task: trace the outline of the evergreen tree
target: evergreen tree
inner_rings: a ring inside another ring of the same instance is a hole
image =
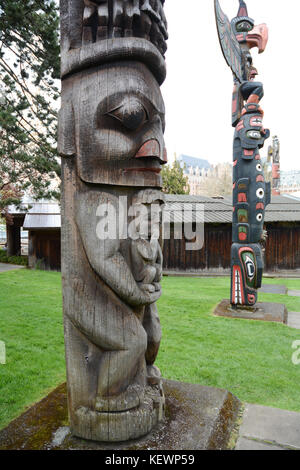
[[[57,3],[53,0],[0,0],[0,213],[5,212],[5,207],[12,202],[17,203],[24,190],[36,198],[49,197],[58,197],[57,185],[53,185],[53,180],[59,181],[60,166],[56,148],[57,115],[59,92],[55,80],[59,78],[59,51],[58,30],[59,20]]]
[[[172,166],[167,165],[163,168],[162,172],[163,186],[163,192],[170,194],[189,194],[190,189],[188,183],[188,177],[184,175],[184,172],[180,165],[178,161],[175,160]]]

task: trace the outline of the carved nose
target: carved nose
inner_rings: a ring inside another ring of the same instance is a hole
[[[260,53],[264,52],[265,49],[268,41],[268,28],[266,24],[263,24],[256,26],[251,30],[247,36],[247,43],[249,47],[249,48],[258,47]]]
[[[143,144],[138,151],[135,156],[135,158],[139,158],[154,157],[159,158],[163,163],[167,163],[167,153],[166,148],[164,148],[163,155],[163,159],[162,161],[161,156],[160,145],[156,139],[151,139]]]
[[[135,158],[154,157],[160,158],[160,146],[157,140],[153,139],[144,143],[135,156]]]

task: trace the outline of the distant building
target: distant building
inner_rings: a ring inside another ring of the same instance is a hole
[[[281,171],[280,176],[281,174],[281,187],[280,185],[281,194],[292,194],[300,192],[300,170],[293,170],[289,171]]]
[[[204,196],[178,195],[166,195],[166,204],[165,211],[170,213],[166,220],[170,220],[169,229],[170,237],[165,237],[163,250],[165,271],[194,272],[210,274],[220,273],[225,274],[230,274],[230,255],[232,240],[232,196],[221,198],[215,198]],[[273,196],[271,204],[267,207],[265,217],[265,227],[268,232],[265,255],[265,264],[266,272],[290,271],[299,276],[300,268],[300,198],[285,196]],[[25,217],[24,228],[29,231],[29,266],[43,269],[54,270],[60,270],[60,228],[61,224],[60,207],[55,201],[46,203],[35,203]],[[198,203],[204,211],[204,245],[202,249],[193,251],[186,251],[186,243],[191,240],[186,238],[184,227],[182,224],[184,208],[188,206],[185,216],[187,222],[195,223]]]
[[[8,211],[12,218],[12,223],[6,225],[7,245],[7,253],[9,256],[20,255],[22,251],[21,241],[25,234],[27,235],[26,240],[28,248],[28,253],[29,267],[33,268],[37,267],[48,270],[60,270],[61,261],[60,244],[60,228],[61,224],[60,207],[57,201],[51,201],[45,200],[35,201],[29,197],[23,196],[21,207],[10,206]]]
[[[176,272],[182,273],[190,272],[216,275],[216,273],[226,274],[230,273],[232,234],[232,196],[221,198],[213,198],[205,196],[175,195],[166,195],[166,204],[165,211],[170,213],[166,219],[171,221],[170,238],[164,240],[163,253],[163,265],[165,273]],[[299,277],[300,268],[300,199],[293,196],[272,196],[271,204],[267,206],[265,217],[265,228],[268,233],[265,252],[265,272],[271,273],[290,272]],[[204,206],[204,245],[201,250],[187,251],[186,246],[188,240],[185,236],[182,216],[185,204],[193,208],[186,214],[187,222],[196,222],[197,205]],[[175,232],[181,235],[175,237]],[[181,231],[177,228],[181,225]]]
[[[6,226],[3,224],[1,224],[0,227],[0,245],[6,243]]]
[[[46,270],[60,270],[61,266],[61,253],[60,230],[61,224],[60,205],[55,201],[39,201],[31,204],[31,207],[25,216],[23,229],[28,231],[29,246],[28,247],[28,263],[29,267],[33,268],[37,267]]]
[[[190,189],[190,195],[197,195],[201,194],[203,179],[208,176],[211,167],[210,163],[206,160],[185,155],[180,155],[177,160],[184,171],[184,173],[188,178],[188,182]]]

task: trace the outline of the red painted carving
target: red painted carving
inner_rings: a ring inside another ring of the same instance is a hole
[[[160,147],[158,142],[154,139],[153,139],[144,143],[135,156],[135,158],[152,157],[160,157]]]
[[[255,304],[256,301],[255,296],[256,295],[248,294],[248,295],[248,302],[251,304]]]
[[[280,173],[279,164],[273,164],[272,167],[272,177],[275,179],[279,179],[280,177]]]
[[[247,35],[247,44],[250,49],[254,47],[258,47],[260,53],[264,52],[265,49],[268,41],[268,28],[266,24],[260,24],[262,25],[255,26],[251,32]]]
[[[244,128],[244,122],[242,119],[236,127],[236,130],[239,131]]]
[[[246,193],[239,193],[238,196],[238,202],[240,203],[247,202],[247,197]]]

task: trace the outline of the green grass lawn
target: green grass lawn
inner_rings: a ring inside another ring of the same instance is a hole
[[[292,364],[292,342],[300,338],[300,330],[295,330],[280,324],[214,317],[212,311],[218,302],[229,295],[229,278],[177,278],[168,277],[163,279],[163,296],[158,303],[163,330],[163,338],[157,363],[166,378],[229,389],[243,401],[262,404],[300,412],[300,367]],[[0,428],[22,412],[28,406],[41,398],[65,379],[65,371],[61,300],[60,273],[20,270],[0,274],[0,339],[6,343],[7,353],[7,365],[0,365]],[[285,303],[290,311],[300,311],[300,299],[279,295],[261,294],[259,300]],[[300,289],[300,280],[265,279],[266,284],[284,284],[292,289]]]
[[[300,396],[299,392],[300,374],[300,366],[293,365],[291,358],[293,353],[292,344],[294,340],[300,339],[300,331],[288,327],[281,324],[216,317],[212,315],[215,306],[224,298],[228,298],[230,282],[229,278],[164,278],[164,293],[158,304],[163,330],[163,339],[158,360],[158,365],[166,378],[229,389],[243,401],[297,411],[300,411]],[[300,299],[281,295],[259,294],[259,301],[285,303],[289,311],[300,311]],[[284,284],[292,289],[300,289],[300,280],[277,280],[264,279],[265,284]]]
[[[64,343],[63,338],[61,284],[61,278],[59,273],[23,269],[0,274],[0,340],[5,341],[7,361],[6,365],[0,365],[0,428],[7,424],[11,419],[17,416],[23,411],[25,406],[37,401],[65,379]]]

